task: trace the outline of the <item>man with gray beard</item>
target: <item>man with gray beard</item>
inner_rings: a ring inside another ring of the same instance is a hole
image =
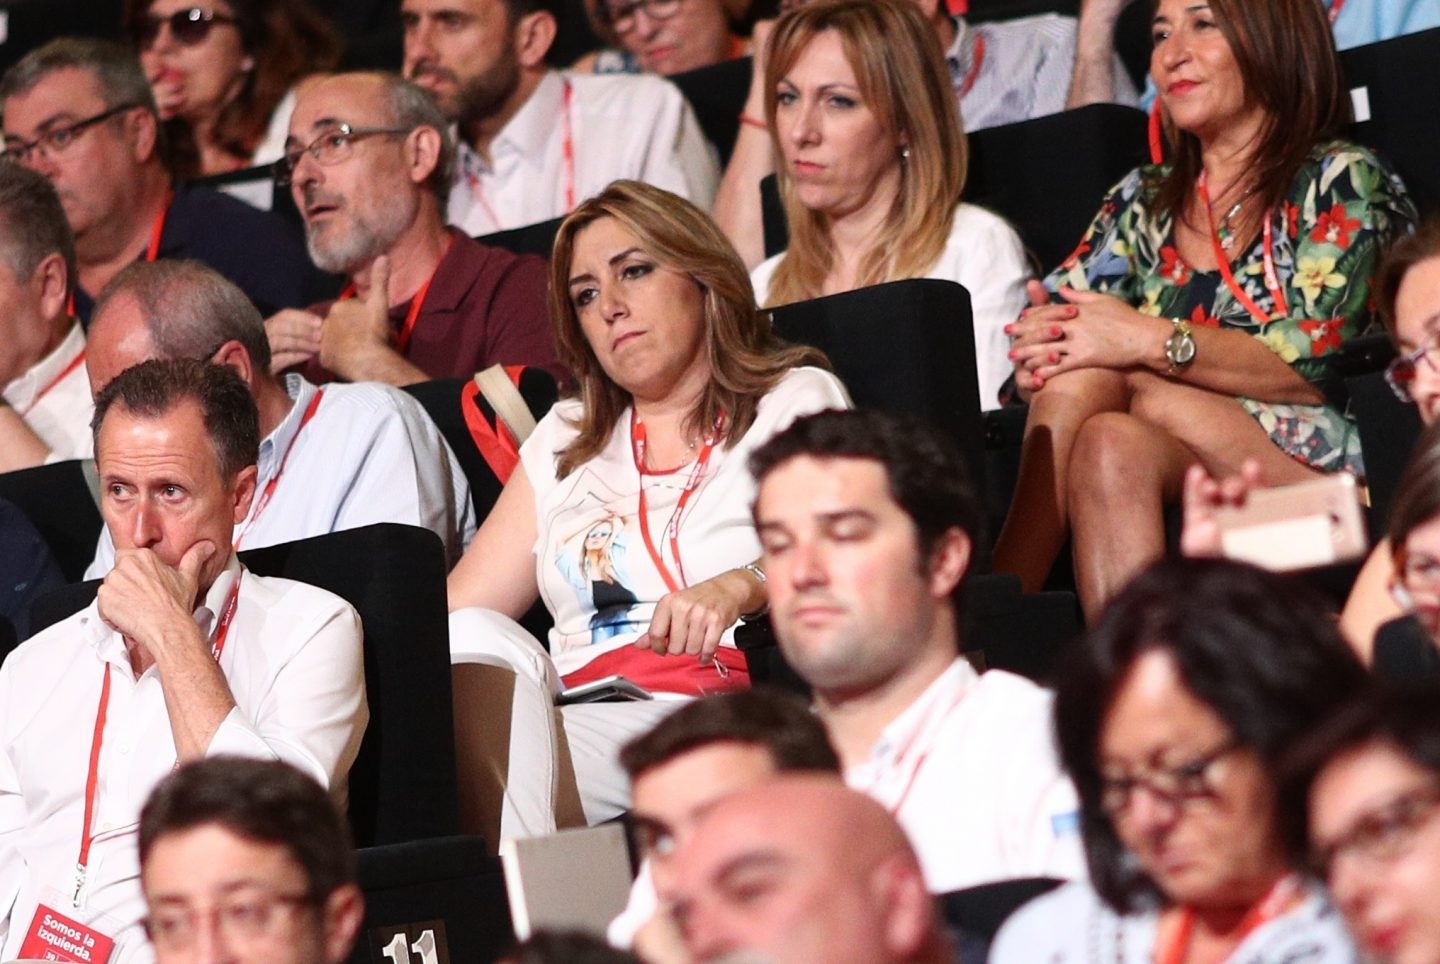
[[[377,381],[399,386],[432,378],[468,376],[495,363],[540,366],[558,374],[546,313],[546,266],[542,258],[485,247],[446,225],[444,214],[455,150],[444,118],[424,91],[392,74],[352,73],[333,76],[304,89],[291,116],[285,156],[277,167],[303,217],[311,259],[322,269],[348,276],[349,282],[338,301],[278,313],[265,322],[275,372],[302,365],[311,381]]]

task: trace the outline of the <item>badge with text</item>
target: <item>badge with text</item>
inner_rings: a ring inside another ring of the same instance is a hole
[[[103,964],[111,956],[115,941],[93,927],[79,922],[40,903],[19,952],[20,958],[46,961],[69,962],[76,964]]]

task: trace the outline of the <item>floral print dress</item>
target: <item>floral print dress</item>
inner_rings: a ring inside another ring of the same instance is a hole
[[[1262,324],[1233,292],[1219,271],[1197,272],[1178,256],[1173,235],[1173,219],[1152,207],[1160,180],[1169,172],[1166,166],[1147,165],[1132,172],[1110,192],[1077,250],[1044,281],[1051,292],[1063,286],[1112,294],[1150,316],[1186,319],[1193,325],[1239,329],[1250,333],[1312,382],[1324,374],[1323,356],[1339,350],[1345,340],[1364,332],[1371,322],[1370,280],[1387,245],[1416,222],[1417,214],[1398,176],[1369,150],[1340,140],[1319,146],[1295,179],[1282,209],[1272,214],[1273,263],[1282,305],[1265,282],[1263,233],[1229,265],[1236,283],[1268,320]],[[1237,400],[1259,422],[1274,443],[1293,458],[1324,471],[1344,470],[1364,476],[1359,441],[1352,419],[1331,406],[1272,403],[1243,397]]]

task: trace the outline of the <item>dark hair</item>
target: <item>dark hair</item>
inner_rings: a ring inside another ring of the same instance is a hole
[[[1247,103],[1261,106],[1266,116],[1251,164],[1263,217],[1271,217],[1285,199],[1296,176],[1316,145],[1340,135],[1351,119],[1350,102],[1343,87],[1341,69],[1332,33],[1321,5],[1313,0],[1208,0],[1217,25],[1228,42],[1242,80]],[[1174,150],[1173,167],[1158,189],[1157,208],[1179,221],[1192,196],[1202,168],[1199,138],[1166,124]]]
[[[218,470],[227,483],[245,467],[256,464],[260,439],[256,406],[247,386],[231,368],[185,357],[181,359],[153,359],[141,362],[123,371],[103,387],[95,399],[92,433],[97,443],[105,417],[114,405],[136,415],[152,418],[162,417],[184,401],[191,400],[199,405],[206,431],[216,455]]]
[[[0,164],[0,251],[18,282],[22,283],[31,277],[40,263],[51,254],[58,253],[63,257],[67,271],[67,292],[73,290],[77,276],[73,235],[55,189],[48,178],[20,164]]]
[[[139,857],[142,870],[157,841],[167,835],[214,824],[252,842],[282,846],[306,874],[309,899],[317,906],[342,886],[356,881],[356,858],[345,819],[320,784],[288,763],[229,756],[215,756],[191,762],[168,776],[153,790],[142,810],[139,829]]]
[[[91,318],[100,318],[112,300],[125,294],[135,298],[159,357],[206,359],[228,341],[237,341],[245,348],[254,367],[263,372],[269,372],[271,354],[262,316],[242,290],[211,268],[194,260],[163,259],[152,262],[136,261],[127,266],[103,288],[94,305]]]
[[[776,690],[760,688],[708,697],[689,702],[622,747],[618,758],[632,781],[643,773],[691,751],[714,743],[739,742],[766,749],[777,771],[820,771],[839,773],[840,763],[820,720],[800,697]]]
[[[1324,603],[1299,581],[1228,560],[1174,558],[1151,565],[1109,603],[1094,628],[1070,649],[1056,678],[1055,725],[1062,761],[1078,791],[1081,807],[1081,827],[1092,883],[1099,895],[1120,913],[1131,912],[1145,899],[1160,895],[1155,885],[1129,857],[1101,803],[1100,733],[1119,687],[1141,655],[1160,650],[1170,656],[1186,689],[1225,721],[1238,744],[1256,752],[1270,773],[1293,741],[1329,715],[1335,706],[1363,687],[1367,674],[1338,633]],[[1304,841],[1280,820],[1277,806],[1276,826],[1292,856],[1303,852]]]
[[[580,931],[538,931],[502,959],[509,964],[640,964],[641,959],[630,952],[611,947],[600,937]]]
[[[922,555],[928,558],[942,535],[957,527],[977,546],[982,535],[982,514],[962,456],[951,440],[931,425],[914,419],[871,410],[830,410],[800,418],[757,449],[750,457],[749,467],[759,486],[770,472],[794,458],[806,456],[822,459],[860,459],[878,462],[886,472],[889,495],[915,524]]]
[[[1387,531],[1392,553],[1399,555],[1403,550],[1404,542],[1413,530],[1440,515],[1440,423],[1425,428],[1417,442],[1399,482],[1391,505]]]
[[[344,42],[331,23],[308,4],[285,0],[224,0],[233,12],[244,52],[255,60],[235,97],[220,108],[215,119],[214,135],[217,146],[234,156],[248,159],[263,139],[275,109],[298,80],[311,73],[330,71],[339,61]],[[178,117],[164,122],[171,148],[172,168],[178,176],[191,177],[200,175],[199,150],[188,122]],[[126,0],[123,17],[124,31],[136,39],[155,0]]]
[[[1399,290],[1408,272],[1422,262],[1440,256],[1440,218],[1430,218],[1418,225],[1412,234],[1403,235],[1387,250],[1376,272],[1372,288],[1378,313],[1394,342],[1399,343],[1395,315],[1395,304]]]
[[[1432,685],[1374,683],[1365,689],[1294,745],[1281,762],[1281,800],[1286,822],[1301,839],[1308,837],[1308,796],[1313,783],[1325,766],[1341,755],[1373,744],[1392,748],[1417,766],[1440,776],[1440,692]]]

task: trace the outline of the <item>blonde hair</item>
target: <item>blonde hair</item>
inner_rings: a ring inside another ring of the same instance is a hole
[[[776,156],[783,156],[776,122],[777,87],[811,42],[824,31],[835,31],[856,77],[861,96],[885,129],[906,140],[908,159],[900,160],[900,187],[882,231],[859,265],[856,287],[923,275],[939,257],[947,242],[968,169],[968,150],[950,74],[934,30],[912,0],[824,0],[789,11],[781,17],[772,36],[765,83],[766,112]],[[799,203],[790,171],[782,164],[777,176],[790,231],[789,245],[773,277],[767,304],[776,305],[818,296],[834,261],[826,216]]]
[[[693,204],[665,190],[635,181],[621,180],[581,204],[558,228],[550,265],[550,311],[559,359],[575,376],[582,410],[576,423],[579,433],[557,456],[557,476],[563,478],[601,452],[632,398],[605,373],[584,335],[568,289],[576,238],[585,227],[602,218],[613,218],[634,235],[641,247],[664,267],[687,275],[702,289],[706,348],[710,370],[709,383],[683,425],[687,432],[699,435],[710,430],[723,412],[727,419],[727,448],[752,426],[760,399],[774,387],[788,370],[800,365],[829,366],[822,353],[810,347],[789,345],[774,334],[767,316],[758,311],[748,276],[737,252],[708,216]]]

